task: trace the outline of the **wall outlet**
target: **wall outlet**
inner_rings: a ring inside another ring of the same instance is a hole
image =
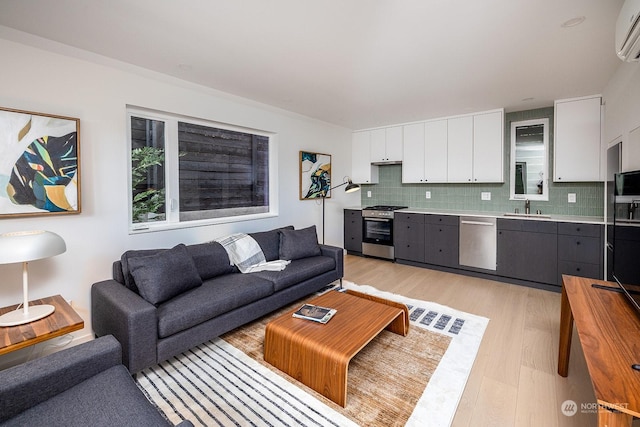
[[[481,200],[483,200],[487,201],[491,200],[491,192],[481,192]]]
[[[576,203],[576,193],[568,193],[568,203]]]
[[[367,192],[367,197],[370,198],[372,197],[372,194],[370,190],[368,191]]]
[[[425,194],[425,198],[427,199],[431,199],[431,191],[426,191]]]

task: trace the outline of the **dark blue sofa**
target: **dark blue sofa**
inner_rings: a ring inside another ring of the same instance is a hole
[[[230,264],[226,251],[220,244],[215,242],[185,246],[179,245],[170,249],[127,251],[113,265],[113,279],[95,283],[92,287],[92,325],[96,336],[113,335],[122,343],[124,364],[132,373],[136,373],[306,296],[343,277],[343,248],[317,244],[315,226],[295,231],[292,226],[264,232],[249,234],[258,242],[267,260],[287,259],[292,261],[283,271],[265,271],[243,274]]]
[[[127,426],[171,426],[137,387],[130,374],[121,362],[121,346],[112,336],[106,336],[14,367],[0,371],[0,426],[36,426],[95,427],[120,425]],[[190,421],[182,421],[180,427],[193,426]]]

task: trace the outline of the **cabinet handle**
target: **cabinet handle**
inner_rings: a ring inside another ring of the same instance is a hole
[[[581,244],[579,240],[578,242],[577,240],[576,245],[580,245]]]
[[[576,227],[576,231],[579,232],[581,232],[579,231],[581,230],[579,226],[577,229]]]

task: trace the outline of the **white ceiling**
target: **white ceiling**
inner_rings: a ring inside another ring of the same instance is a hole
[[[600,93],[620,63],[614,52],[614,25],[624,0],[179,0],[0,0],[0,24],[14,29],[267,104],[354,129],[366,128],[504,107],[508,112],[554,105],[552,100]],[[561,26],[565,21],[579,16],[587,17],[582,24],[567,29]]]

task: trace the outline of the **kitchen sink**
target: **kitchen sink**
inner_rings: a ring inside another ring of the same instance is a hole
[[[530,214],[524,213],[518,213],[509,212],[502,214],[505,216],[521,217],[540,218],[551,218],[551,215],[546,214],[542,214],[528,213]]]

